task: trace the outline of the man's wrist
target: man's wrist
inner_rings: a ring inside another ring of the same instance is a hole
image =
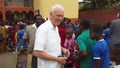
[[[52,56],[52,60],[55,61],[57,61],[58,57],[56,57]]]

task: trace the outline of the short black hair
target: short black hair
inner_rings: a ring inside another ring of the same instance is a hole
[[[39,16],[42,18],[44,18],[39,14],[38,14],[34,16],[35,21],[36,19],[36,17]]]
[[[84,29],[88,29],[90,26],[91,20],[87,18],[83,18],[79,20],[79,25],[84,27]]]
[[[101,33],[102,34],[104,28],[102,24],[93,24],[90,26],[90,30],[97,33]]]
[[[106,27],[110,28],[111,22],[108,22],[106,26]]]
[[[24,29],[25,25],[24,24],[20,24],[20,29]]]

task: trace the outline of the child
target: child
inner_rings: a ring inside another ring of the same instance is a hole
[[[93,24],[90,28],[90,36],[92,39],[96,39],[97,41],[93,47],[93,51],[92,49],[93,55],[93,63],[92,61],[93,65],[92,63],[92,68],[110,68],[110,59],[109,55],[110,57],[109,52],[109,47],[108,43],[104,40],[102,35],[103,27],[102,25],[98,24]]]
[[[27,50],[27,46],[28,42],[26,42],[24,46],[22,46],[22,42],[24,33],[25,32],[24,25],[22,23],[20,26],[20,30],[18,32],[18,41],[19,39],[18,44],[18,53],[20,53],[24,48],[25,53]]]
[[[64,45],[65,49],[66,47],[70,52],[70,56],[67,60],[66,65],[65,63],[64,68],[73,68],[73,55],[75,43],[75,36],[73,32],[74,32],[73,29],[74,28],[68,27],[66,30],[66,37]]]
[[[111,23],[109,22],[108,24],[107,22],[106,29],[103,30],[103,34],[104,38],[108,43],[109,45],[110,43],[111,38],[110,31],[110,27]]]

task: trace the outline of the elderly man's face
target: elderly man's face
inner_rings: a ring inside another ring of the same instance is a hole
[[[54,22],[52,22],[54,26],[55,26],[59,25],[62,21],[64,17],[64,11],[60,9],[57,9],[53,12],[55,13],[51,13],[51,17],[53,21]]]

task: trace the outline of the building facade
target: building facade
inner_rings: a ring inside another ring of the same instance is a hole
[[[34,15],[33,1],[34,0],[0,0],[0,20],[7,21],[19,20],[28,19],[32,19]]]
[[[53,6],[55,4],[61,4],[65,9],[65,17],[69,18],[69,20],[70,18],[73,23],[77,20],[75,19],[78,19],[78,0],[34,0],[34,7],[35,11],[38,10],[40,11],[40,13],[43,17],[44,18],[48,18],[49,16],[49,14],[51,6]]]

